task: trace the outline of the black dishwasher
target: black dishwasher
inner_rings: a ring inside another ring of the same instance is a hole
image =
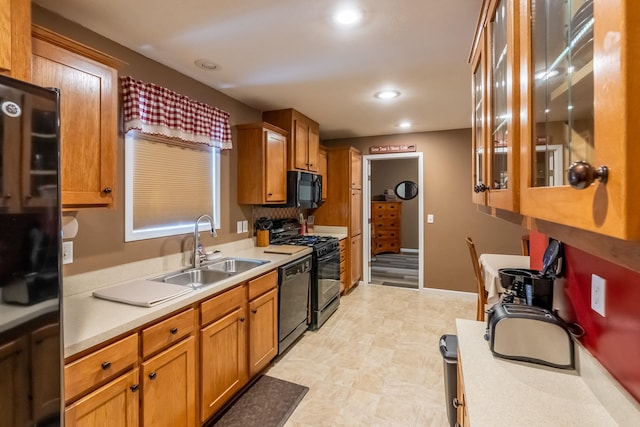
[[[279,323],[278,336],[278,354],[281,354],[290,346],[307,330],[310,281],[311,279],[312,259],[310,254],[278,268],[278,319]]]

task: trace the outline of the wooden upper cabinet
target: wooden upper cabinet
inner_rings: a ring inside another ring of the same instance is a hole
[[[29,81],[31,76],[31,4],[29,0],[0,0],[0,74],[4,75],[25,81]]]
[[[519,4],[518,0],[485,0],[474,41],[474,47],[471,58],[472,67],[474,143],[473,179],[472,188],[474,194],[486,192],[486,196],[477,195],[472,198],[477,203],[486,203],[492,207],[515,211],[519,208],[519,131],[519,65],[518,22]]]
[[[61,186],[62,204],[64,208],[74,208],[99,206],[112,207],[116,186],[117,111],[117,67],[123,64],[116,59],[38,26],[33,25],[32,79],[34,84],[47,87],[55,87],[60,90],[61,128]]]
[[[263,112],[263,121],[270,123],[287,131],[290,137],[288,144],[287,154],[288,158],[287,165],[288,170],[299,170],[319,173],[319,124],[294,109],[285,109],[283,110],[278,110]]]
[[[320,147],[319,154],[319,160],[318,164],[319,164],[318,172],[322,178],[322,199],[324,202],[327,198],[328,190],[328,157],[326,147]]]
[[[237,196],[239,204],[281,204],[286,202],[287,198],[286,176],[287,172],[286,162],[287,158],[287,132],[268,123],[237,125],[237,134],[238,166],[237,175],[238,189]]]
[[[528,77],[521,86],[521,142],[522,146],[521,195],[521,212],[528,216],[583,229],[618,238],[632,240],[640,240],[640,201],[637,185],[640,180],[640,169],[633,163],[640,158],[640,127],[640,82],[637,78],[640,67],[636,48],[640,39],[640,3],[635,0],[548,2],[529,0],[523,2],[521,14],[521,68]],[[596,172],[601,166],[608,169],[607,182],[599,182]],[[583,189],[572,188],[568,175],[575,179],[574,185]],[[590,183],[586,178],[591,176],[597,179]],[[572,167],[575,162],[584,162]]]

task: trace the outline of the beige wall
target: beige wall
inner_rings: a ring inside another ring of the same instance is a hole
[[[425,287],[474,292],[475,284],[469,255],[464,239],[468,236],[472,237],[480,253],[509,253],[518,254],[520,250],[520,236],[526,232],[518,225],[481,213],[471,201],[471,129],[458,130],[324,141],[323,144],[330,146],[353,146],[361,150],[363,154],[369,154],[369,147],[378,145],[415,144],[418,152],[423,152],[424,182],[418,184],[424,187],[424,212],[434,214],[434,224],[425,224],[424,247],[425,261]]]
[[[118,145],[118,157],[116,207],[112,209],[97,208],[82,210],[75,215],[79,223],[78,235],[74,240],[74,263],[64,266],[65,275],[80,273],[145,259],[181,252],[183,247],[189,249],[193,239],[187,235],[125,243],[124,238],[124,140],[120,134]],[[118,71],[120,76],[129,75],[142,81],[154,83],[229,112],[235,142],[235,124],[261,121],[261,112],[245,105],[196,81],[81,27],[34,5],[33,10],[33,22],[120,59],[128,64]],[[222,182],[221,201],[221,228],[215,240],[204,233],[200,233],[206,246],[229,242],[247,237],[248,233],[236,234],[236,220],[251,219],[251,207],[237,205],[236,198],[237,151],[224,151],[221,157],[221,178]]]
[[[418,183],[418,159],[388,159],[386,160],[371,161],[371,181],[370,185],[372,197],[378,195],[383,195],[385,189],[389,189],[394,190],[397,184],[406,180]],[[395,199],[402,202],[401,219],[400,240],[401,248],[406,249],[418,249],[419,245],[418,226],[419,205],[417,197],[411,200]]]

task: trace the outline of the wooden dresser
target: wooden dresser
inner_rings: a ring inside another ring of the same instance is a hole
[[[379,201],[381,202],[372,202],[371,209],[373,225],[372,236],[373,236],[372,247],[373,255],[381,253],[400,253],[400,232],[401,210],[401,202]]]

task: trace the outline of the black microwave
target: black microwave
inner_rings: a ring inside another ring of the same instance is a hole
[[[287,206],[309,209],[319,207],[322,202],[322,178],[320,175],[306,172],[296,171],[287,171]]]

